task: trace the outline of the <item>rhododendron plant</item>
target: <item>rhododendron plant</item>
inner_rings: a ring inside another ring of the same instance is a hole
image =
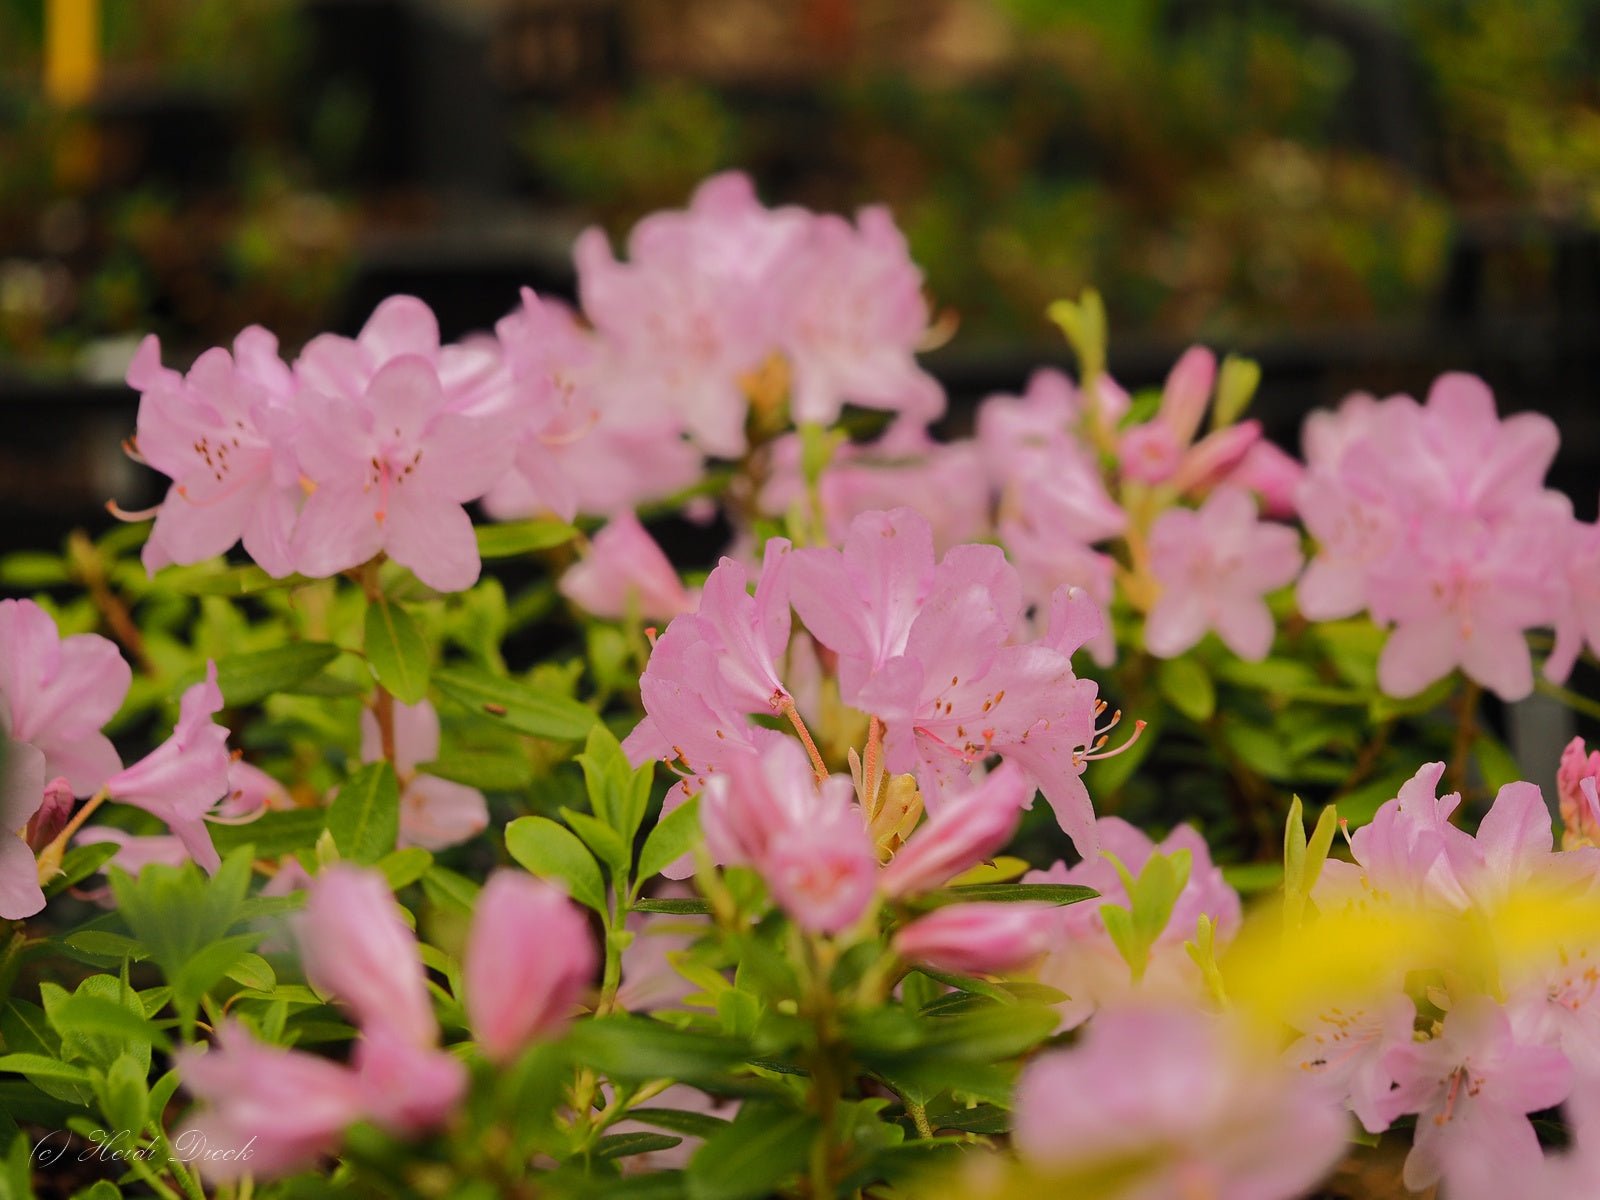
[[[0,563],[0,1105],[15,1192],[30,1151],[77,1138],[81,1175],[36,1152],[34,1185],[51,1195],[758,1197],[1212,1196],[1263,1199],[1435,1189],[1444,1200],[1600,1194],[1600,756],[1570,729],[1558,760],[1485,698],[1512,703],[1534,690],[1591,717],[1595,540],[1545,478],[1560,439],[1533,413],[1500,414],[1488,383],[1466,375],[1413,380],[1426,401],[1354,395],[1303,428],[1303,460],[1246,414],[1262,375],[1254,363],[1198,345],[1178,352],[1166,377],[1113,379],[1096,295],[1050,308],[1076,359],[981,401],[948,397],[919,354],[954,328],[886,208],[849,217],[766,205],[738,172],[707,180],[682,208],[645,217],[615,250],[597,229],[575,245],[578,307],[531,291],[491,330],[449,344],[421,299],[393,296],[353,336],[283,347],[255,326],[177,370],[148,338],[133,357],[127,451],[161,477],[152,511]]]

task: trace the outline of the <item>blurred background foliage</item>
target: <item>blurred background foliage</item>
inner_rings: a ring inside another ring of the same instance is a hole
[[[46,95],[50,6],[63,0],[0,0],[0,371],[15,376],[94,370],[96,341],[154,329],[191,351],[259,320],[292,345],[320,328],[348,327],[381,284],[481,297],[455,311],[434,295],[449,333],[485,320],[514,301],[514,272],[548,291],[571,287],[565,249],[573,232],[596,219],[617,234],[650,208],[680,204],[705,174],[732,165],[754,172],[768,199],[847,209],[871,201],[888,203],[912,242],[939,305],[956,311],[967,345],[1054,345],[1041,313],[1048,302],[1093,282],[1106,296],[1119,336],[1211,340],[1297,335],[1436,319],[1441,311],[1549,312],[1600,297],[1600,7],[1586,0],[97,0],[94,85],[81,98]]]

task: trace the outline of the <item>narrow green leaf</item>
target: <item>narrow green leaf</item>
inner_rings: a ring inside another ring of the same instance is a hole
[[[543,693],[528,685],[475,668],[461,667],[436,672],[433,681],[440,691],[480,716],[525,734],[559,740],[577,740],[584,737],[599,718],[591,708],[569,697]]]
[[[283,578],[274,578],[257,565],[246,565],[217,568],[209,564],[197,564],[192,567],[169,568],[161,573],[162,586],[185,595],[198,596],[243,596],[302,586],[314,581],[306,577],[292,574]]]
[[[676,915],[709,915],[712,910],[708,901],[696,898],[669,898],[645,897],[634,901],[630,907],[637,912]]]
[[[342,653],[338,646],[321,642],[292,642],[271,649],[227,656],[216,660],[218,685],[228,706],[240,706],[253,704],[271,695],[284,690],[320,672]],[[177,680],[173,694],[179,694],[186,687],[204,678],[204,668],[199,668],[186,673]]]
[[[644,1081],[665,1078],[692,1081],[715,1075],[745,1060],[751,1052],[745,1043],[718,1035],[680,1030],[652,1018],[618,1015],[582,1022],[567,1036],[575,1060],[615,1079]]]
[[[562,817],[599,859],[610,868],[614,879],[621,879],[626,876],[632,858],[631,846],[625,844],[616,831],[601,819],[563,806],[560,810]]]
[[[729,1124],[727,1120],[704,1113],[649,1106],[628,1109],[628,1119],[689,1136],[708,1138],[726,1129]]]
[[[587,847],[567,828],[545,817],[529,816],[515,820],[506,827],[505,839],[508,852],[517,862],[536,876],[561,883],[575,900],[599,912],[606,911],[605,887],[597,864]]]
[[[406,704],[415,704],[426,698],[428,686],[429,654],[425,639],[404,607],[381,594],[367,606],[364,636],[364,647],[368,660],[380,683],[398,700]]]
[[[1185,716],[1198,723],[1206,721],[1214,714],[1216,701],[1215,687],[1209,674],[1193,657],[1184,656],[1161,661],[1157,667],[1156,678],[1157,687],[1163,697]]]
[[[1100,894],[1093,889],[1080,885],[1058,884],[1031,884],[1006,882],[963,885],[945,888],[928,898],[936,903],[969,902],[1043,902],[1060,906],[1077,903],[1094,898]]]
[[[399,826],[399,792],[395,773],[387,762],[363,764],[342,787],[327,811],[327,827],[340,854],[344,859],[363,864],[373,864],[396,849]]]
[[[684,1141],[681,1137],[641,1132],[608,1135],[598,1139],[593,1148],[593,1157],[602,1160],[619,1159],[625,1157],[669,1149],[679,1145]]]
[[[512,792],[523,791],[532,784],[534,777],[530,763],[522,755],[471,751],[462,751],[418,765],[418,772],[482,790]]]
[[[784,1181],[799,1171],[806,1161],[815,1128],[813,1115],[775,1104],[746,1103],[729,1127],[704,1143],[690,1161],[688,1172],[688,1194],[691,1200],[746,1200],[781,1193]]]
[[[433,863],[433,856],[428,850],[414,846],[398,850],[385,856],[375,864],[383,873],[392,891],[397,891],[415,882],[423,876]]]
[[[44,1056],[30,1053],[13,1053],[0,1056],[0,1071],[9,1071],[22,1074],[30,1079],[42,1079],[71,1084],[87,1084],[91,1077],[86,1069]]]
[[[523,521],[480,525],[475,529],[480,557],[484,559],[506,558],[562,545],[571,540],[579,532],[571,524],[555,520],[536,519]]]
[[[214,824],[209,827],[218,852],[225,855],[241,846],[252,846],[257,858],[275,858],[314,846],[326,826],[327,810],[317,807],[265,812],[248,823],[236,825]]]

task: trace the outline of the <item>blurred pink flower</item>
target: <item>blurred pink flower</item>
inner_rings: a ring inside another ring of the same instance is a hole
[[[162,820],[181,841],[197,863],[212,873],[221,863],[204,820],[230,793],[229,778],[232,759],[227,747],[228,730],[212,719],[224,706],[214,662],[208,661],[206,679],[187,688],[180,701],[180,716],[171,737],[138,762],[112,776],[103,787],[113,800],[143,809]]]
[[[291,573],[290,541],[302,495],[295,458],[283,434],[295,421],[297,402],[294,376],[278,356],[276,337],[255,325],[238,334],[231,353],[218,347],[202,353],[186,376],[160,366],[160,345],[154,334],[145,339],[128,370],[127,383],[141,392],[136,437],[137,457],[172,480],[141,557],[150,574],[171,563],[196,563],[220,554],[242,539],[246,554],[277,578]]]
[[[1011,840],[1025,806],[1032,802],[1033,784],[1018,767],[1002,763],[966,793],[947,798],[939,812],[920,824],[882,872],[883,891],[893,898],[934,890],[999,852]]]
[[[364,1116],[364,1101],[357,1076],[347,1068],[308,1053],[263,1044],[236,1022],[225,1021],[217,1028],[214,1044],[205,1049],[185,1048],[178,1053],[175,1064],[187,1091],[204,1105],[174,1137],[193,1132],[209,1152],[198,1160],[209,1179],[222,1184],[246,1175],[267,1180],[305,1169],[337,1151],[345,1129]]]
[[[393,705],[394,765],[401,785],[399,847],[418,846],[435,852],[468,840],[484,830],[490,822],[487,801],[480,790],[424,773],[417,768],[438,758],[442,739],[438,714],[431,702],[425,699],[412,706],[397,702]],[[376,715],[364,708],[361,715],[361,754],[363,762],[379,762],[384,756]]]
[[[599,963],[586,915],[557,889],[520,871],[505,869],[493,872],[478,896],[464,957],[464,999],[471,1028],[485,1055],[495,1062],[506,1062],[531,1042],[556,1037],[573,1014]]]
[[[1227,487],[1213,492],[1199,509],[1169,508],[1154,522],[1149,540],[1151,570],[1162,590],[1147,619],[1145,645],[1156,657],[1173,658],[1194,646],[1209,631],[1215,631],[1232,652],[1250,661],[1264,659],[1271,647],[1275,624],[1262,596],[1293,581],[1302,563],[1297,532],[1288,527],[1258,521],[1254,500],[1245,492]]]
[[[415,1047],[433,1048],[440,1037],[414,933],[403,917],[384,876],[374,869],[338,864],[325,869],[311,882],[304,910],[293,922],[307,979],[316,990],[343,1005],[362,1029],[382,1027]]]
[[[0,810],[0,919],[15,920],[34,915],[44,907],[45,899],[40,885],[34,847],[25,838],[24,833],[45,801],[46,792],[44,755],[34,746],[0,737]]]
[[[630,617],[668,621],[691,610],[694,603],[669,559],[631,511],[618,512],[591,540],[585,556],[563,573],[558,586],[561,593],[591,615],[611,619]]]
[[[1600,802],[1593,791],[1595,782],[1600,780],[1600,750],[1587,753],[1583,738],[1575,737],[1562,752],[1556,777],[1563,827],[1563,848],[1600,845]],[[1583,786],[1583,780],[1589,780],[1589,788]]]
[[[946,905],[905,925],[894,937],[894,950],[904,961],[938,970],[966,974],[1000,974],[1024,968],[1047,951],[1055,930],[1055,911],[1052,905],[1030,902],[974,902]]]
[[[52,618],[32,600],[0,600],[0,714],[12,740],[33,746],[44,755],[44,779],[64,775],[76,796],[91,796],[122,766],[116,750],[99,729],[119,710],[130,686],[132,672],[111,641],[94,633],[61,637]]]
[[[364,1024],[351,1061],[361,1099],[363,1117],[400,1136],[414,1135],[444,1123],[465,1096],[469,1081],[465,1065],[453,1055],[432,1045],[419,1045],[385,1022]]]
[[[1347,1119],[1332,1100],[1307,1080],[1239,1041],[1237,1031],[1220,1019],[1189,1007],[1111,1009],[1094,1018],[1082,1040],[1069,1049],[1044,1053],[1024,1069],[1016,1094],[1013,1140],[1025,1163],[1042,1172],[1063,1174],[1121,1165],[1117,1188],[1104,1194],[1122,1200],[1162,1200],[1187,1195],[1226,1197],[1230,1200],[1286,1200],[1306,1194],[1346,1152]]]

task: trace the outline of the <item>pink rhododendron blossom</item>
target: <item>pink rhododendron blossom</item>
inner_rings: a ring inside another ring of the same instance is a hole
[[[283,810],[294,806],[294,801],[286,788],[269,774],[240,758],[231,763],[228,775],[229,793],[217,810],[218,817],[236,820],[252,819],[267,810]]]
[[[710,925],[707,917],[694,914],[676,915],[629,912],[626,929],[635,936],[621,954],[620,973],[621,981],[617,994],[617,1003],[624,1011],[641,1012],[675,1005],[698,988],[674,968],[670,956],[689,947]],[[692,894],[684,888],[673,886],[655,894],[659,897],[686,897]]]
[[[644,407],[673,413],[705,452],[730,457],[744,452],[747,402],[740,380],[774,349],[781,297],[770,285],[772,271],[790,243],[805,236],[809,216],[799,209],[763,209],[747,176],[726,172],[699,186],[686,211],[656,212],[639,223],[629,236],[629,262],[619,264],[600,230],[588,230],[576,241],[575,254],[583,311],[618,356],[618,366],[608,383]]]
[[[939,812],[919,826],[882,872],[882,888],[888,896],[899,897],[934,890],[999,852],[1011,840],[1024,809],[1032,800],[1033,784],[1018,767],[1004,763],[991,772],[968,793],[948,798]]]
[[[1600,845],[1600,801],[1594,790],[1596,781],[1600,781],[1600,751],[1587,752],[1584,740],[1578,736],[1568,744],[1561,755],[1557,776],[1558,793],[1563,827],[1562,848]]]
[[[1197,511],[1181,508],[1168,509],[1156,520],[1149,537],[1151,571],[1162,590],[1148,617],[1145,632],[1146,647],[1157,657],[1172,658],[1194,646],[1209,631],[1214,631],[1234,654],[1251,661],[1263,659],[1270,651],[1275,625],[1262,596],[1293,581],[1302,563],[1297,533],[1289,527],[1258,521],[1254,500],[1243,491],[1225,487],[1214,492]]]
[[[187,1124],[212,1153],[202,1157],[199,1165],[209,1179],[222,1184],[245,1175],[267,1180],[307,1168],[338,1150],[345,1129],[363,1117],[364,1100],[357,1074],[342,1066],[309,1053],[262,1044],[240,1024],[226,1020],[217,1030],[214,1044],[206,1049],[184,1048],[175,1061],[185,1089],[204,1106]]]
[[[877,885],[878,863],[858,810],[850,800],[848,781],[835,775],[825,782],[801,820],[775,832],[758,866],[776,902],[802,927],[817,933],[835,934],[855,923],[867,909]]]
[[[1316,1086],[1238,1039],[1238,1032],[1219,1019],[1190,1008],[1134,1008],[1101,1013],[1074,1048],[1042,1054],[1025,1069],[1016,1092],[1014,1142],[1025,1163],[1042,1172],[1063,1174],[1117,1168],[1116,1200],[1164,1200],[1187,1195],[1226,1197],[1230,1200],[1288,1200],[1305,1194],[1346,1151],[1347,1120]]]
[[[420,355],[403,354],[385,363],[357,395],[306,393],[296,442],[301,469],[314,486],[296,527],[293,551],[296,568],[319,578],[359,566],[384,551],[438,591],[460,591],[478,579],[480,562],[471,520],[462,505],[483,495],[507,470],[515,444],[510,425],[516,414],[503,406],[470,413],[454,406],[433,364]]]
[[[1385,1105],[1394,1083],[1386,1064],[1389,1050],[1412,1042],[1416,1005],[1402,992],[1366,1007],[1332,1005],[1299,1024],[1304,1034],[1285,1051],[1285,1061],[1317,1080],[1333,1097],[1346,1104],[1371,1134],[1387,1129],[1392,1120]]]
[[[307,978],[318,991],[345,1006],[360,1027],[383,1027],[416,1047],[433,1047],[439,1033],[413,931],[405,921],[384,877],[376,870],[337,864],[318,874],[309,890],[304,912],[296,919],[295,930]]]
[[[35,850],[24,837],[25,830],[43,804],[46,792],[44,756],[36,747],[0,737],[0,818],[0,919],[15,920],[34,915],[44,907],[45,899],[39,883]]]
[[[120,847],[106,865],[117,867],[135,876],[152,863],[176,867],[192,860],[192,856],[182,840],[174,835],[135,835],[110,826],[91,825],[77,834],[73,843],[79,845],[112,842]]]
[[[905,240],[886,208],[863,208],[854,224],[831,214],[812,217],[802,238],[789,244],[770,285],[784,302],[777,328],[778,343],[790,362],[791,382],[790,407],[795,423],[834,424],[844,403],[899,412],[923,424],[942,415],[946,401],[939,383],[917,366],[914,356],[930,322],[920,272],[910,258]]]
[[[418,846],[435,852],[468,840],[484,830],[490,822],[487,801],[480,790],[424,773],[417,768],[438,758],[441,743],[440,722],[435,707],[425,699],[413,705],[393,704],[394,766],[401,785],[399,847]],[[377,719],[369,709],[361,714],[361,752],[364,763],[383,760],[382,741]]]
[[[1134,988],[1131,970],[1108,932],[1101,909],[1108,903],[1127,907],[1131,903],[1121,875],[1106,856],[1112,855],[1137,879],[1153,854],[1170,855],[1181,850],[1189,853],[1189,873],[1167,923],[1154,942],[1140,987],[1146,992],[1192,997],[1199,993],[1202,979],[1182,946],[1195,937],[1199,918],[1204,914],[1214,923],[1214,943],[1219,951],[1231,943],[1241,924],[1240,898],[1213,863],[1205,839],[1189,825],[1180,825],[1158,844],[1136,827],[1119,818],[1102,816],[1096,823],[1101,855],[1068,868],[1062,863],[1024,875],[1024,883],[1074,884],[1095,889],[1097,897],[1055,909],[1056,932],[1039,972],[1040,981],[1061,991],[1068,997],[1059,1006],[1065,1028],[1080,1024],[1102,1005],[1119,1001]]]
[[[237,336],[232,353],[218,347],[204,352],[185,376],[160,366],[160,344],[153,335],[145,339],[128,371],[127,382],[141,392],[136,441],[138,458],[172,480],[141,558],[151,573],[170,563],[195,563],[220,554],[240,540],[252,559],[277,578],[291,573],[290,541],[301,498],[296,461],[284,433],[296,420],[297,400],[293,375],[278,356],[276,337],[254,325]]]
[[[976,445],[967,441],[944,443],[935,441],[920,424],[900,418],[874,443],[847,443],[837,448],[817,484],[826,541],[840,545],[847,539],[852,521],[866,511],[911,507],[930,522],[936,551],[942,552],[957,544],[985,539],[989,533],[990,481]],[[758,497],[762,511],[774,517],[787,517],[796,507],[810,504],[802,467],[802,439],[791,433],[773,442],[768,477]]]
[[[600,960],[584,913],[556,888],[519,871],[505,869],[492,873],[476,901],[464,962],[465,1003],[471,1028],[485,1055],[493,1061],[506,1062],[531,1042],[557,1036],[573,1014],[581,995],[591,983]]]
[[[1404,1185],[1417,1192],[1444,1178],[1451,1190],[1460,1164],[1474,1162],[1478,1151],[1486,1148],[1517,1177],[1526,1178],[1540,1167],[1542,1159],[1538,1139],[1526,1115],[1558,1105],[1570,1090],[1572,1074],[1568,1060],[1556,1049],[1519,1042],[1504,1010],[1487,997],[1470,995],[1456,1000],[1437,1035],[1426,1041],[1409,1041],[1389,1048],[1384,1063],[1398,1085],[1378,1101],[1379,1114],[1391,1120],[1406,1112],[1418,1114],[1414,1141],[1403,1171]]]
[[[1029,902],[977,902],[946,905],[909,923],[894,936],[895,953],[908,962],[943,971],[970,974],[997,974],[1018,970],[1039,958],[1046,950],[1054,931],[1054,910],[1052,905]]]
[[[1600,524],[1574,521],[1567,528],[1565,542],[1560,551],[1560,565],[1564,575],[1565,589],[1555,622],[1556,640],[1543,669],[1546,677],[1559,683],[1566,680],[1583,649],[1587,647],[1591,654],[1600,654]]]
[[[224,706],[223,696],[217,684],[216,664],[208,661],[206,679],[187,688],[180,701],[180,716],[171,737],[140,761],[110,777],[103,789],[116,801],[142,808],[166,823],[202,867],[213,873],[221,864],[204,819],[230,794],[229,776],[232,759],[227,747],[228,730],[212,719]]]
[[[693,602],[671,562],[632,512],[617,513],[591,540],[586,555],[563,574],[558,585],[561,593],[591,615],[612,619],[630,617],[668,621],[691,610]]]
[[[1569,589],[1565,567],[1572,526],[1570,501],[1541,484],[1560,441],[1555,425],[1540,414],[1519,414],[1500,420],[1488,387],[1472,376],[1448,373],[1436,381],[1424,406],[1402,396],[1378,402],[1362,396],[1306,427],[1307,470],[1296,504],[1319,548],[1298,589],[1302,612],[1314,619],[1336,618],[1367,609],[1378,623],[1394,627],[1379,662],[1379,684],[1390,695],[1412,696],[1457,668],[1507,701],[1523,698],[1534,686],[1525,630],[1568,622]],[[1560,655],[1570,664],[1570,636]]]
[[[33,746],[44,755],[44,779],[64,776],[77,796],[93,795],[122,765],[115,749],[99,729],[120,709],[131,682],[131,670],[110,641],[94,633],[60,637],[52,617],[31,600],[0,600],[0,699],[10,739]]]
[[[1268,441],[1255,441],[1221,481],[1256,493],[1265,516],[1280,519],[1290,519],[1296,515],[1296,495],[1305,475],[1305,467],[1301,462]]]
[[[857,517],[844,550],[812,549],[794,552],[791,589],[794,606],[817,641],[837,654],[843,700],[886,721],[885,762],[892,772],[916,771],[931,808],[948,787],[959,786],[975,766],[994,754],[1020,765],[1045,795],[1062,826],[1083,852],[1093,852],[1092,808],[1079,777],[1101,732],[1094,724],[1100,710],[1095,683],[1075,677],[1070,655],[1099,631],[1098,613],[1084,596],[1064,592],[1063,604],[1084,615],[1070,624],[1074,634],[1009,645],[1010,634],[1021,623],[1022,601],[1016,573],[996,546],[957,546],[935,566],[929,527],[916,513],[903,509]]]

